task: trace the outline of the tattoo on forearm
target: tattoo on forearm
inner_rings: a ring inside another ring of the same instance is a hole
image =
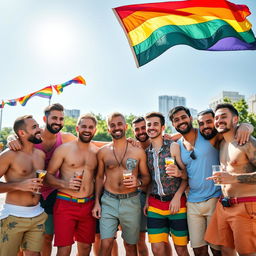
[[[251,175],[238,175],[237,178],[238,182],[241,183],[252,184],[256,184],[256,173],[255,173]]]

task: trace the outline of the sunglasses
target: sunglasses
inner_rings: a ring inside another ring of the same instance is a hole
[[[191,159],[194,160],[197,158],[195,154],[194,149],[190,154]]]

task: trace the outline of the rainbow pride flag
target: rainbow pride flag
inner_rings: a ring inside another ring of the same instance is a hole
[[[225,0],[190,0],[188,1],[178,1],[131,5],[118,7],[113,9],[120,22],[123,27],[135,56],[137,66],[142,66],[156,58],[171,47],[181,44],[188,45],[199,50],[221,51],[242,50],[256,50],[256,39],[251,29],[252,26],[246,17],[250,15],[250,11],[248,7],[244,5],[237,5]]]
[[[16,99],[9,99],[11,100],[6,100],[4,103],[10,106],[16,106],[17,104],[17,103]]]
[[[16,100],[23,106],[25,106],[28,100],[32,98],[33,96],[37,96],[49,99],[51,99],[52,95],[52,86],[48,86],[44,88],[33,93],[28,94],[28,95],[21,97]]]
[[[5,102],[2,100],[0,103],[0,109],[4,108]]]
[[[58,94],[62,93],[64,88],[69,85],[73,83],[82,84],[86,85],[86,83],[85,79],[81,76],[78,76],[73,79],[62,84],[54,85],[53,86],[56,91]]]

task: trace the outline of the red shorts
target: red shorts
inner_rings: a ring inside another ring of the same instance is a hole
[[[93,243],[95,238],[96,224],[96,219],[92,215],[92,209],[94,205],[94,200],[90,200],[89,202],[82,203],[72,202],[60,199],[56,199],[54,207],[53,215],[54,219],[54,231],[55,235],[54,246],[69,246],[73,244],[74,240],[83,243],[89,244]]]

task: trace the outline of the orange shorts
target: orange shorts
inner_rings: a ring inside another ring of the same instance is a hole
[[[235,249],[239,254],[247,254],[256,252],[256,202],[250,202],[235,204],[230,207],[223,207],[221,203],[218,202],[214,213],[208,226],[205,236],[205,240],[213,244]]]

